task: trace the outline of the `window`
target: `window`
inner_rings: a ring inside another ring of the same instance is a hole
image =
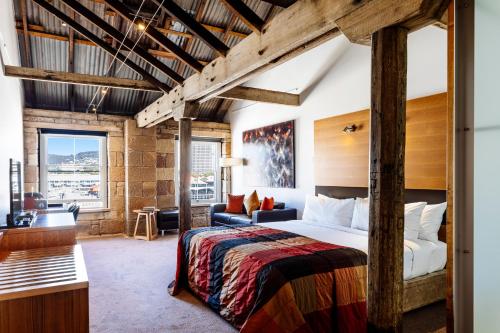
[[[76,201],[82,209],[107,208],[107,162],[106,135],[67,134],[43,132],[40,136],[40,187],[41,191],[50,204],[62,204]]]
[[[221,155],[221,143],[218,141],[210,141],[193,138],[192,145],[192,162],[191,185],[191,196],[193,204],[200,203],[210,203],[220,201],[221,181],[219,163],[219,159]],[[178,190],[179,183],[178,181],[179,159],[179,144],[176,140],[176,185]]]

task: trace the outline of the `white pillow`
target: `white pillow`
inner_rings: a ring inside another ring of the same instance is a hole
[[[316,196],[308,195],[307,194],[306,199],[305,206],[303,216],[303,220],[320,222],[323,213],[322,210],[323,210],[322,205],[322,200]]]
[[[445,201],[444,203],[432,205],[426,205],[423,211],[420,222],[419,238],[424,240],[428,240],[434,242],[438,242],[438,232],[440,228],[443,219],[443,215],[447,207],[447,203]]]
[[[354,209],[352,221],[351,228],[363,230],[368,231],[369,227],[369,198],[356,198],[354,206]]]
[[[347,227],[351,227],[352,219],[354,210],[355,200],[352,198],[345,199],[341,199],[331,198],[320,194],[319,197],[322,202],[322,208],[323,208],[321,220],[320,221],[327,224],[339,225]]]
[[[427,203],[425,202],[417,202],[415,203],[411,203],[405,204],[404,225],[404,239],[410,240],[414,240],[418,239],[420,228],[420,222],[423,211]]]
[[[426,204],[425,202],[421,202],[417,203],[405,204],[405,217],[404,215],[405,223],[404,238],[410,240],[416,240],[418,237],[420,229],[420,220],[422,212]],[[369,227],[369,198],[356,198],[351,227],[357,229],[368,231]]]

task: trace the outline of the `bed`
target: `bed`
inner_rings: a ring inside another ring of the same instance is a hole
[[[437,243],[419,239],[415,241],[404,240],[404,259],[403,276],[405,287],[405,294],[403,308],[405,312],[445,299],[446,278],[446,272],[445,270],[447,250],[446,243],[440,241]],[[347,228],[340,226],[322,225],[315,222],[310,222],[302,220],[294,220],[290,221],[265,223],[265,227],[291,232],[325,242],[355,248],[367,253],[368,249],[368,233],[365,231]]]
[[[174,296],[182,288],[188,289],[234,326],[242,332],[366,332],[366,305],[368,232],[341,226],[324,225],[306,220],[293,220],[252,225],[224,226],[191,230],[182,234],[179,239],[176,278],[169,287],[169,292]],[[404,294],[403,311],[409,311],[445,298],[446,286],[446,245],[443,241],[433,242],[417,239],[404,241]],[[407,193],[407,201],[443,202],[443,191],[428,191],[412,190]],[[366,196],[362,188],[356,194],[351,187],[345,197]],[[331,196],[342,197],[335,187],[333,196],[331,190],[319,192]]]
[[[242,332],[366,332],[366,301],[367,257],[364,252],[356,249],[323,242],[290,232],[259,225],[240,225],[196,229],[185,232],[179,238],[176,278],[169,287],[169,292],[175,296],[181,288],[187,288],[216,312]]]
[[[358,249],[366,253],[368,252],[368,232],[366,231],[338,226],[327,225],[301,220],[292,220],[289,221],[265,223],[265,227],[291,232],[324,242]],[[417,277],[443,270],[446,264],[446,243],[440,241],[436,243],[425,240],[418,239],[414,241],[404,240],[404,260],[403,279],[407,281]]]
[[[443,269],[431,269],[429,274],[417,274],[418,270],[410,275],[404,274],[404,288],[403,311],[407,312],[441,300],[446,299],[446,290],[447,286],[445,265],[446,263],[446,214],[444,214],[439,235],[439,246],[443,249],[436,252],[438,257],[434,262],[440,264],[433,267],[443,267]],[[364,187],[322,186],[315,186],[315,195],[323,195],[339,199],[347,198],[364,197],[368,197],[368,188]],[[417,202],[424,201],[430,204],[437,204],[447,201],[447,190],[414,189],[405,189],[405,202]],[[405,259],[405,266],[404,270],[408,273],[408,263]],[[443,266],[443,254],[445,262]],[[444,254],[439,253],[444,250]],[[407,240],[404,245],[408,244]]]

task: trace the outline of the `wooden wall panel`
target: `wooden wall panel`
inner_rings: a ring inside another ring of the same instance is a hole
[[[369,171],[369,109],[315,121],[314,128],[314,140],[315,186],[368,187]],[[407,101],[407,120],[405,174],[406,189],[446,189],[447,93],[439,94]],[[354,133],[343,133],[344,127],[354,123],[358,128]]]
[[[455,130],[455,110],[454,106],[455,90],[454,84],[455,80],[455,31],[454,27],[455,17],[455,2],[451,0],[448,9],[448,22],[447,37],[448,43],[447,47],[448,51],[447,58],[448,86],[447,115],[448,119],[447,154],[447,160],[448,164],[447,171],[447,212],[446,216],[447,220],[446,227],[447,259],[447,302],[446,306],[447,310],[447,326],[446,333],[454,333],[454,290],[453,286],[454,280],[454,205],[454,162],[455,158],[454,154]]]

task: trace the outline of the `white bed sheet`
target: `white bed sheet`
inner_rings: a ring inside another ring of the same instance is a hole
[[[366,231],[333,225],[329,225],[303,220],[293,220],[291,221],[262,223],[262,225],[271,228],[291,232],[324,242],[355,248],[368,253],[368,232]],[[404,259],[403,276],[404,280],[410,279],[443,269],[446,264],[446,244],[442,242],[435,243],[424,240],[418,239],[414,241],[404,240]]]

